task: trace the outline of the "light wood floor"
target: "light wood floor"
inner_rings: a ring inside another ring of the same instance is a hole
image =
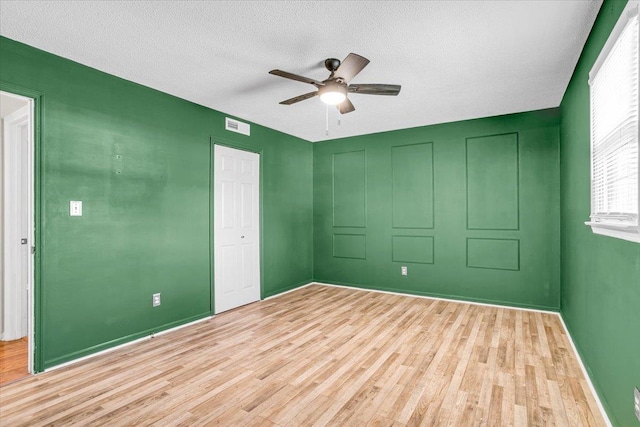
[[[75,425],[151,425],[172,426],[222,425],[301,426],[306,425],[367,426],[482,426],[519,425],[596,426],[605,425],[559,321],[555,315],[313,285],[269,300],[217,315],[213,319],[58,370],[35,376],[0,388],[0,418],[6,426]]]
[[[28,376],[28,342],[26,337],[21,339],[9,341],[0,341],[0,385],[6,384]]]

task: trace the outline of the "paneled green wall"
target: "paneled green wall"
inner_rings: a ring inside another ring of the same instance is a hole
[[[590,136],[588,74],[627,1],[605,1],[601,9],[561,104],[561,187],[562,303],[561,312],[613,424],[619,426],[640,426],[635,418],[633,408],[633,386],[640,387],[640,274],[640,244],[595,234],[583,223],[589,220],[590,210]]]
[[[559,224],[559,113],[556,109],[403,130],[323,142],[314,144],[314,280],[384,290],[558,310],[560,305]],[[400,275],[402,265],[408,266],[408,276]]]
[[[262,293],[265,297],[310,281],[312,277],[312,148],[311,143],[253,124],[250,137],[224,131],[224,114],[89,68],[4,38],[0,38],[0,81],[4,88],[17,87],[42,93],[41,188],[38,205],[42,213],[40,251],[40,281],[36,290],[39,304],[37,331],[41,338],[37,350],[40,369],[211,314],[211,294],[210,213],[211,137],[217,142],[262,153],[262,218],[263,246]],[[69,200],[83,200],[83,217],[68,217]],[[152,309],[151,295],[162,292],[162,306]]]

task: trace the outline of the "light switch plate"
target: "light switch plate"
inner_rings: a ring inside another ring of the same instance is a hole
[[[70,201],[70,216],[82,216],[82,201]]]

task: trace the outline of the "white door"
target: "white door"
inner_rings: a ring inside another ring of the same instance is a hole
[[[214,145],[214,290],[215,312],[218,313],[260,300],[260,271],[259,170],[260,156],[256,153]]]
[[[2,284],[0,288],[3,292],[2,323],[2,340],[8,341],[26,337],[29,333],[29,294],[32,278],[32,257],[31,248],[33,244],[32,191],[32,100],[2,93],[2,100],[6,103],[23,100],[25,106],[3,118],[3,142],[2,146],[3,170],[3,258]]]

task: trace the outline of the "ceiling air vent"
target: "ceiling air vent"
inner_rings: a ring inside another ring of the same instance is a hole
[[[249,136],[250,134],[250,125],[227,117],[225,120],[225,129],[229,131],[240,133]]]

